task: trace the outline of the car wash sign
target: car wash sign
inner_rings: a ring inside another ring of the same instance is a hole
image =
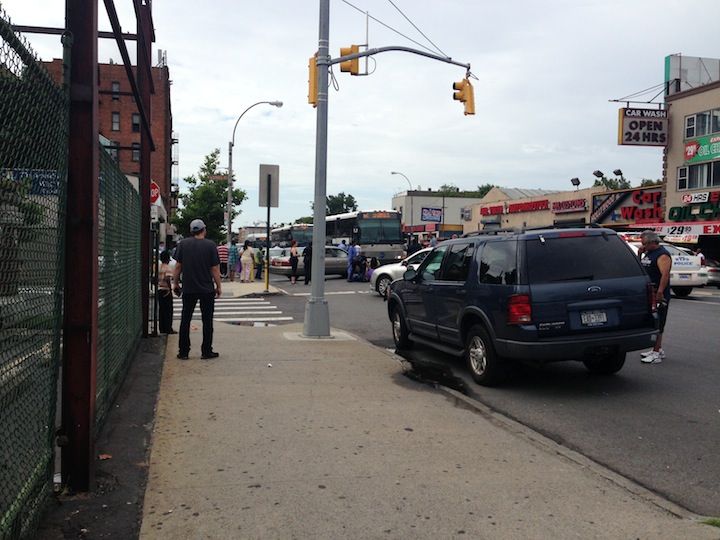
[[[639,223],[646,223],[663,220],[662,198],[663,194],[661,186],[656,188],[643,188],[602,193],[593,195],[591,219],[592,223],[613,225]]]
[[[667,110],[651,109],[619,108],[618,131],[618,145],[655,146],[666,146],[668,138],[668,121]]]

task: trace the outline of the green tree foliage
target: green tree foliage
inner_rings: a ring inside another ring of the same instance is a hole
[[[451,183],[447,183],[440,186],[438,190],[439,195],[440,194],[454,194],[459,192],[460,188]]]
[[[622,176],[610,179],[603,175],[602,177],[596,179],[593,185],[597,187],[605,187],[611,190],[628,189],[632,187],[629,181]]]
[[[326,196],[326,215],[332,215],[356,211],[358,207],[358,205],[355,199],[352,195],[341,192],[336,195],[330,195]],[[310,201],[310,206],[314,211],[314,202]]]
[[[179,233],[184,236],[190,236],[189,225],[192,220],[198,218],[205,222],[208,232],[207,237],[217,242],[222,242],[226,237],[227,230],[224,217],[227,201],[227,192],[228,186],[226,181],[210,179],[218,174],[220,150],[215,148],[211,153],[205,156],[204,161],[197,174],[183,179],[189,185],[188,192],[180,195],[182,206],[171,222],[176,226]],[[246,192],[241,189],[233,189],[233,208],[232,219],[240,214],[239,206],[246,198]]]
[[[643,178],[640,183],[640,187],[647,187],[652,186],[659,185],[663,184],[661,179],[657,179],[655,180],[647,178]]]
[[[485,184],[477,187],[477,197],[481,198],[485,196],[493,187],[497,187],[493,184],[487,183]]]
[[[306,216],[304,217],[299,218],[294,222],[297,223],[312,224],[313,222],[313,216]]]

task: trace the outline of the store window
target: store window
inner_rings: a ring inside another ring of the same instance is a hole
[[[684,190],[688,188],[687,183],[688,167],[679,167],[677,170],[677,190]]]
[[[132,116],[132,131],[135,132],[140,132],[140,117],[139,113],[133,113]]]
[[[111,84],[112,96],[112,100],[119,100],[120,98],[120,83],[117,81],[113,81]]]
[[[685,137],[686,139],[695,137],[695,116],[693,115],[685,118]]]
[[[720,132],[720,109],[716,109],[712,111],[712,115],[711,126],[712,132]]]
[[[696,136],[702,136],[708,134],[710,130],[710,111],[704,111],[696,115]]]
[[[720,133],[720,109],[712,109],[714,110],[705,111],[690,115],[685,117],[685,139],[689,139],[715,133]]]
[[[111,127],[112,131],[120,131],[120,113],[118,112],[112,112],[112,125]]]
[[[140,160],[140,144],[138,143],[132,143],[132,161],[135,162],[139,162]]]

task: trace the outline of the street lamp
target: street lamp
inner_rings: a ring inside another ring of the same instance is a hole
[[[228,247],[231,242],[232,205],[233,203],[232,195],[233,183],[232,160],[232,155],[234,144],[234,140],[237,127],[240,120],[249,110],[258,105],[263,104],[268,104],[279,108],[283,106],[283,101],[260,101],[248,107],[238,118],[233,129],[232,138],[229,143],[228,150],[229,155],[228,158],[228,189],[226,210],[227,214],[227,236],[226,240]]]
[[[613,175],[622,177],[623,174],[621,169],[616,169],[613,171]]]
[[[580,182],[579,178],[575,177],[570,180],[573,186],[575,186],[577,191],[579,188]]]
[[[598,178],[602,178],[604,177],[604,173],[598,170],[594,170],[592,174],[596,177]]]
[[[409,231],[410,229],[409,237],[412,238],[413,214],[413,200],[412,195],[408,192],[410,199],[410,218]],[[411,182],[406,175],[400,172],[396,171],[391,171],[391,175],[399,175],[403,177],[408,182],[411,192],[413,187]],[[409,239],[408,244],[409,246]]]

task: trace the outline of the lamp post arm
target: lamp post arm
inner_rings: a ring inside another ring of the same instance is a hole
[[[241,119],[249,110],[258,105],[263,104],[273,104],[276,102],[265,101],[261,101],[253,104],[243,111],[236,121],[234,127],[231,142],[231,146],[234,146],[234,140],[237,127]]]

